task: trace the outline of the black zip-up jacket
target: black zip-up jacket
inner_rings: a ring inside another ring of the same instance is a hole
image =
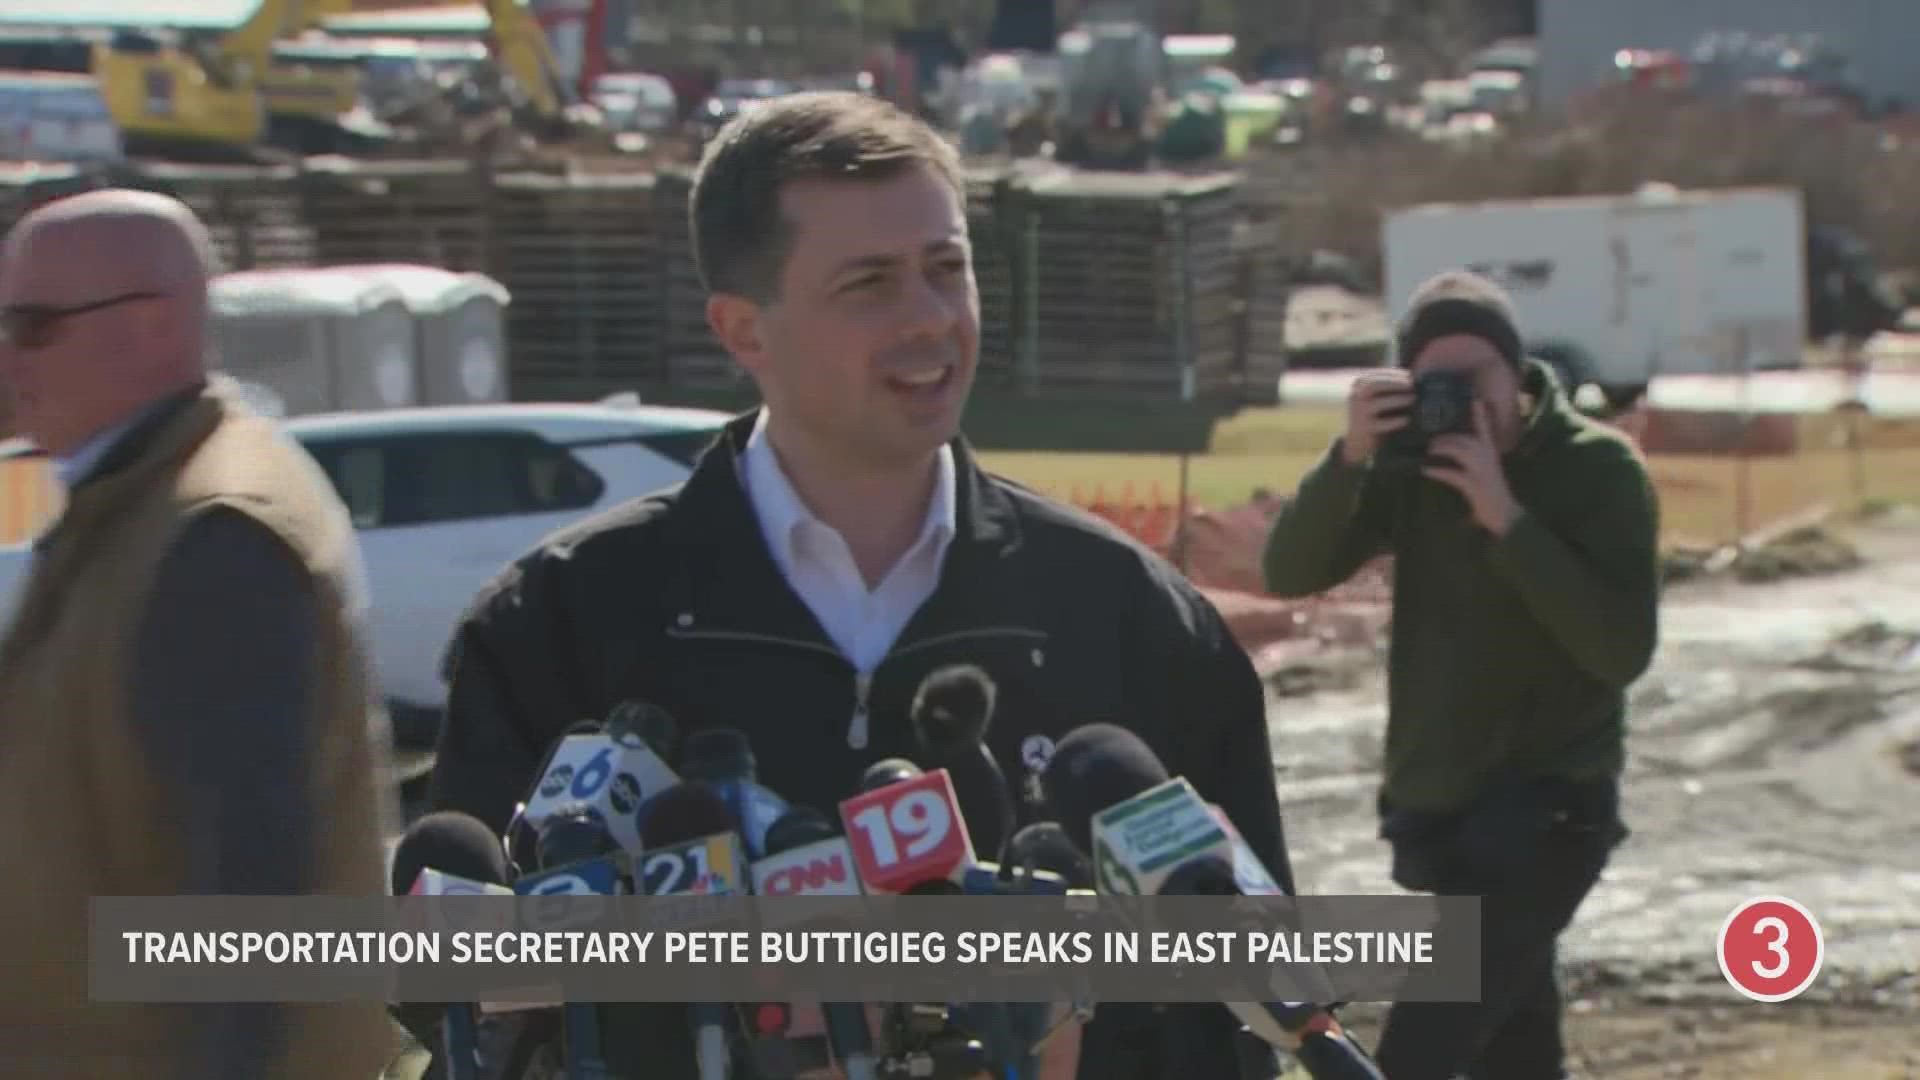
[[[1010,779],[1024,774],[1020,746],[1030,734],[1059,738],[1081,724],[1110,721],[1140,734],[1166,764],[1224,810],[1283,886],[1293,888],[1280,820],[1261,682],[1214,607],[1164,560],[1104,522],[980,470],[962,439],[955,439],[957,529],[935,590],[870,677],[859,676],[778,572],[736,470],[754,416],[736,418],[677,488],[624,504],[563,530],[509,567],[481,592],[456,632],[447,660],[451,689],[431,785],[433,808],[465,811],[501,831],[552,742],[575,720],[603,718],[618,703],[635,699],[661,706],[677,720],[680,736],[711,725],[737,727],[752,741],[761,782],[791,802],[827,811],[855,793],[862,769],[883,758],[917,754],[906,715],[913,692],[933,669],[959,661],[981,665],[999,687],[987,741]],[[1113,1080],[1234,1075],[1228,1014],[1216,1005],[1105,1007],[1083,1036],[1081,1076]],[[647,1046],[645,1076],[691,1075],[688,1028],[677,1018]],[[1161,1060],[1168,1044],[1179,1045],[1178,1060]]]

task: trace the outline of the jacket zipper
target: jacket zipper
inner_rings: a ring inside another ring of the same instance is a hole
[[[848,727],[847,742],[850,749],[863,750],[868,746],[870,717],[868,699],[872,683],[872,675],[868,673],[856,673],[854,710]]]
[[[869,699],[875,672],[896,658],[932,646],[976,638],[1024,637],[1044,641],[1049,635],[1043,631],[1014,627],[993,627],[951,632],[934,636],[889,650],[876,665],[873,673],[854,672],[854,702],[846,738],[849,749],[865,750],[870,740],[870,716]],[[839,650],[814,641],[738,631],[689,630],[669,626],[667,636],[685,639],[730,640],[794,647],[830,655],[851,667],[851,663]]]

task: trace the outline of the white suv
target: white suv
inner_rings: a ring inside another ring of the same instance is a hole
[[[460,615],[487,580],[554,530],[604,508],[681,482],[730,416],[698,409],[604,403],[454,406],[298,416],[280,421],[326,471],[355,522],[365,559],[372,608],[371,647],[399,742],[417,745],[432,739],[446,695],[439,663]],[[0,550],[0,612],[11,609],[29,550],[23,546]]]

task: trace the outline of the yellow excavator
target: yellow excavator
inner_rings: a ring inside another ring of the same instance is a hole
[[[0,69],[89,73],[98,83],[131,156],[246,158],[265,145],[310,152],[330,145],[340,117],[354,109],[359,93],[356,74],[349,70],[325,70],[275,62],[274,41],[352,4],[345,0],[0,0]]]

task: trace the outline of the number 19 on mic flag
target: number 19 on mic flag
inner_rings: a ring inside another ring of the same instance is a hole
[[[1808,909],[1794,900],[1777,896],[1762,896],[1746,900],[1731,913],[1721,927],[1717,943],[1717,956],[1724,977],[1735,990],[1751,1000],[1770,1003],[1787,1001],[1803,993],[1816,978],[1825,958],[1822,930]]]
[[[902,893],[920,883],[936,880],[956,880],[977,860],[947,770],[939,769],[853,797],[841,803],[840,810],[856,869],[868,892],[879,894]]]

